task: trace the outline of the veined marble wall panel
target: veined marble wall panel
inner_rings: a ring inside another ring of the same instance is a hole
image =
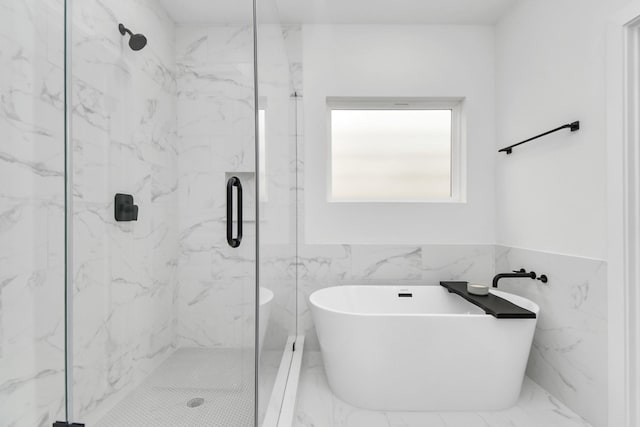
[[[607,426],[607,263],[604,261],[501,246],[496,247],[496,271],[501,272],[524,268],[535,271],[538,275],[545,274],[550,278],[547,284],[526,279],[504,279],[499,282],[499,288],[530,299],[541,307],[527,370],[529,376],[548,391],[595,426]]]
[[[175,322],[174,304],[178,257],[178,154],[176,136],[175,32],[173,22],[156,0],[125,1],[82,0],[72,3],[72,70],[71,129],[73,162],[73,305],[74,347],[73,351],[74,419],[89,423],[94,422],[169,355],[173,350]],[[139,207],[138,221],[133,222],[115,222],[113,211],[114,193],[130,193]],[[128,37],[121,36],[118,30],[119,22],[148,38],[148,45],[140,51],[132,51],[128,45]]]
[[[0,2],[0,133],[3,137],[0,143],[0,425],[20,427],[45,426],[64,417],[64,143],[64,51],[64,25],[63,4],[62,0],[9,0]]]
[[[252,27],[248,25],[189,26],[177,26],[177,104],[180,184],[179,193],[179,232],[179,284],[177,292],[177,345],[193,347],[253,347],[255,312],[255,215],[250,207],[254,202],[251,196],[255,183],[255,159],[253,47]],[[229,248],[226,239],[226,182],[228,173],[241,173],[244,187],[244,237],[240,248]]]

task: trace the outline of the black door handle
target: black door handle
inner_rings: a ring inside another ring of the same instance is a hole
[[[243,224],[242,211],[243,210],[242,203],[243,199],[241,182],[239,178],[234,176],[228,180],[227,185],[226,201],[227,209],[227,242],[231,247],[236,248],[240,246],[242,239]],[[233,239],[233,222],[232,218],[233,212],[233,187],[237,187],[237,237]]]

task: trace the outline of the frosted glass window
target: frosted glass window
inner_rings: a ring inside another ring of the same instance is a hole
[[[452,194],[452,110],[448,109],[396,109],[360,109],[332,109],[331,118],[331,199],[335,201],[424,201],[451,200]]]

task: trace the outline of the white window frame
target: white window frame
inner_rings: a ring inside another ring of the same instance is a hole
[[[387,204],[402,203],[466,203],[466,198],[465,175],[466,177],[465,144],[462,129],[462,110],[464,98],[384,97],[326,97],[327,111],[327,139],[328,137],[326,164],[327,177],[326,200],[330,203],[383,203]],[[439,198],[416,200],[391,200],[359,199],[355,200],[343,199],[334,199],[332,193],[332,178],[333,174],[332,153],[333,142],[331,139],[332,131],[331,114],[332,110],[451,110],[451,196],[446,198]]]

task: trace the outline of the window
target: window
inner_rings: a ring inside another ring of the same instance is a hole
[[[379,100],[332,98],[328,100],[330,116],[330,174],[329,197],[330,201],[369,202],[411,202],[460,201],[460,149],[459,112],[460,101],[417,100],[413,99]]]

